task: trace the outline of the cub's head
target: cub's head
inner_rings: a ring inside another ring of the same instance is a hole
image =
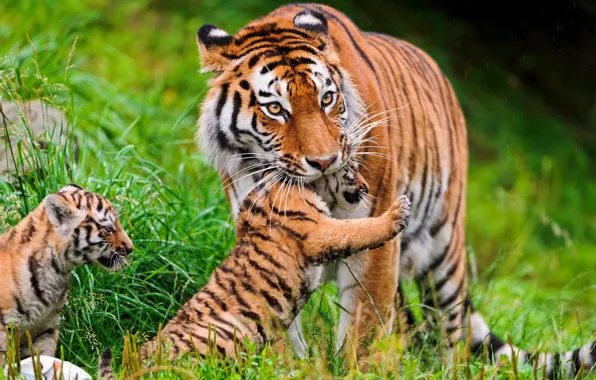
[[[346,71],[342,69],[328,32],[327,20],[323,14],[309,10],[302,10],[292,18],[268,17],[248,25],[232,36],[212,25],[205,25],[197,31],[202,70],[216,73],[202,107],[199,125],[198,137],[203,150],[219,169],[232,174],[252,163],[253,173],[273,169],[279,174],[308,183],[324,175],[331,174],[343,167],[362,138],[355,126],[362,111],[362,103]]]
[[[352,162],[350,162],[339,170],[331,175],[324,176],[314,181],[310,184],[311,188],[321,197],[335,217],[341,217],[361,207],[363,211],[368,211],[369,202],[368,204],[369,187],[366,181],[357,170]]]
[[[47,196],[42,202],[49,220],[58,234],[66,240],[66,248],[63,254],[63,259],[70,264],[75,265],[94,263],[113,271],[120,269],[128,263],[128,255],[132,252],[134,247],[132,242],[122,227],[117,211],[109,201],[96,193],[87,192],[80,186],[73,184],[64,187],[58,192]]]

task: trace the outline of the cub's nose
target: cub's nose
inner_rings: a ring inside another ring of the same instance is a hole
[[[319,170],[323,172],[330,166],[334,163],[337,158],[337,155],[334,155],[328,158],[307,158],[305,157],[306,162],[312,167],[317,170]]]
[[[121,231],[120,242],[119,247],[125,251],[128,254],[132,253],[134,249],[134,247],[133,243],[126,233],[122,230]]]

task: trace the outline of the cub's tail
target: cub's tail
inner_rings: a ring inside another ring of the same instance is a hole
[[[112,354],[111,349],[107,346],[101,354],[99,362],[99,378],[105,380],[114,380],[113,372],[111,364],[112,360]]]
[[[527,351],[511,345],[495,335],[478,312],[472,309],[471,311],[470,322],[472,331],[471,348],[472,352],[482,353],[485,345],[488,353],[492,356],[491,359],[497,363],[502,354],[511,360],[514,353],[519,364],[527,363],[531,365],[535,368],[538,375],[545,374],[547,378],[551,379],[568,378],[575,378],[580,371],[585,375],[595,370],[596,358],[596,342],[592,342],[571,351],[555,353],[533,352]]]

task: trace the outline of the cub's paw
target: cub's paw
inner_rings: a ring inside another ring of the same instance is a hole
[[[393,229],[393,236],[395,236],[401,232],[407,225],[410,213],[411,202],[407,196],[402,195],[390,206],[386,213],[386,214],[390,219],[392,223]]]

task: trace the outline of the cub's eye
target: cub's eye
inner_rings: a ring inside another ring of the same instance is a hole
[[[278,102],[274,102],[267,104],[266,109],[267,107],[268,112],[272,114],[273,115],[277,115],[282,113],[283,109],[280,103]]]
[[[321,103],[323,107],[329,106],[333,101],[334,99],[334,93],[330,91],[326,93],[325,93],[321,99]]]
[[[113,234],[115,231],[115,229],[111,226],[106,226],[102,228],[100,232],[101,232],[101,234],[105,236]]]

